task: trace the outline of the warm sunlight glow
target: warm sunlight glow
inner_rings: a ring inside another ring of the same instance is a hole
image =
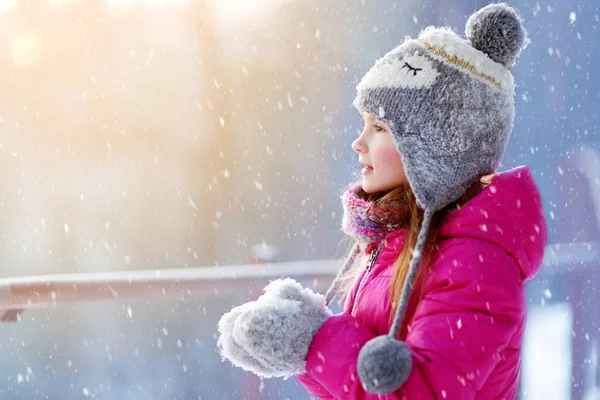
[[[3,12],[8,10],[15,6],[17,4],[18,0],[0,0],[0,12]]]
[[[126,7],[140,2],[137,0],[106,0],[106,2],[109,6]]]
[[[190,0],[106,0],[106,2],[109,6],[124,7],[139,4],[146,6],[164,6],[175,5],[187,2]]]
[[[74,2],[74,0],[49,0],[49,5],[55,7],[63,6],[68,5]]]
[[[214,10],[214,14],[218,19],[220,25],[224,28],[237,29],[239,24],[244,24],[248,25],[257,24],[262,24],[268,16],[270,12],[274,11],[281,4],[293,0],[212,0],[210,3]]]
[[[39,54],[41,43],[34,35],[23,35],[14,39],[11,46],[11,54],[15,67],[26,67],[33,64]]]

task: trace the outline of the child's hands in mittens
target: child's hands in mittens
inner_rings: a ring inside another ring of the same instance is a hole
[[[221,336],[219,343],[224,357],[230,359],[234,364],[265,377],[287,377],[304,373],[306,369],[306,358],[310,344],[318,330],[331,314],[325,303],[325,298],[291,279],[273,281],[264,288],[265,293],[258,300],[233,309],[230,313],[224,315],[219,324]],[[221,329],[221,326],[229,328],[233,325],[231,330]]]
[[[235,323],[240,314],[255,302],[250,302],[234,308],[229,312],[222,316],[218,324],[219,339],[217,343],[222,357],[231,361],[233,365],[254,373],[263,377],[271,377],[276,376],[271,369],[266,368],[264,364],[254,358],[235,341],[232,334]]]

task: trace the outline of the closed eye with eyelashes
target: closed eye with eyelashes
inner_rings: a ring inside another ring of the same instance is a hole
[[[407,72],[411,72],[412,71],[414,76],[416,76],[418,71],[420,71],[423,69],[421,68],[417,68],[413,67],[407,62],[405,62],[401,69],[406,68],[404,67],[408,68],[409,71]]]
[[[357,87],[360,92],[365,89],[388,88],[403,88],[420,89],[431,88],[436,82],[441,74],[436,65],[435,60],[431,57],[427,57],[425,53],[416,48],[409,51],[396,53],[380,59],[376,62],[375,66],[365,75]]]

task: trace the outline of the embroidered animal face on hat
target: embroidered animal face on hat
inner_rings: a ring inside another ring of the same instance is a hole
[[[398,146],[409,182],[420,206],[435,211],[456,200],[479,175],[491,172],[497,168],[505,149],[512,129],[514,117],[514,81],[509,69],[526,43],[526,34],[517,11],[504,4],[493,4],[479,10],[468,20],[466,29],[467,39],[462,38],[448,28],[427,28],[415,39],[409,39],[379,59],[358,84],[354,105],[361,112],[368,112],[384,122],[391,128]]]

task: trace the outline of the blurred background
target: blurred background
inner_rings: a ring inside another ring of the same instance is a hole
[[[347,248],[340,227],[342,212],[339,197],[346,185],[359,176],[359,165],[350,145],[361,129],[361,118],[351,105],[357,82],[376,59],[428,25],[449,25],[462,35],[467,17],[488,1],[453,0],[0,0],[0,275],[6,277],[46,274],[216,266],[301,261],[317,271],[324,261],[341,257]],[[510,1],[522,14],[532,42],[514,68],[517,113],[511,142],[501,169],[529,164],[541,190],[549,229],[549,245],[542,273],[527,287],[530,305],[523,359],[521,399],[600,399],[600,298],[598,285],[600,201],[599,105],[600,99],[600,6],[597,0],[559,1]],[[215,350],[217,320],[222,313],[253,296],[252,290],[218,291],[223,282],[215,281],[213,291],[176,301],[113,302],[26,312],[18,325],[0,325],[0,395],[1,399],[305,399],[307,394],[293,379],[260,381],[221,361]]]

